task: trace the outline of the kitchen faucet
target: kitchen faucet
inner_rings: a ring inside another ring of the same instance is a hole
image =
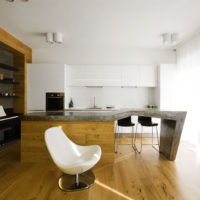
[[[95,104],[95,95],[94,98],[94,103],[93,107],[96,108],[97,106]]]
[[[94,95],[93,100],[93,106],[87,109],[103,109],[99,107],[96,105],[96,97]]]

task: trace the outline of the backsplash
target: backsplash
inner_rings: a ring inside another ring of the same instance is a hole
[[[149,104],[156,104],[155,99],[154,92],[155,88],[132,88],[110,87],[97,88],[77,87],[69,87],[66,92],[66,99],[65,106],[67,109],[70,99],[72,98],[74,105],[74,107],[84,107],[82,108],[92,107],[94,103],[94,95],[95,97],[96,105],[99,107],[111,106],[115,106],[117,108],[144,108]]]

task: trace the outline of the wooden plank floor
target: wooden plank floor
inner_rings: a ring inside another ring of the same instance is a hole
[[[57,185],[57,181],[61,173],[54,165],[22,163],[19,162],[19,142],[18,142],[0,152],[0,200],[84,200],[120,200],[124,199],[131,200],[199,200],[200,198],[200,160],[198,156],[188,144],[181,143],[178,153],[176,161],[174,162],[167,160],[150,146],[144,146],[143,151],[141,155],[135,154],[131,146],[123,145],[119,145],[119,153],[115,155],[115,164],[93,169],[94,174],[95,172],[96,180],[94,186],[87,190],[76,192],[64,192],[60,190]],[[130,142],[126,139],[122,138],[121,143]]]

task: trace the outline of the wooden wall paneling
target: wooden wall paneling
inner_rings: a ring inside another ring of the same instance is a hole
[[[13,92],[18,96],[20,97],[16,98],[15,98],[13,102],[14,110],[15,113],[26,113],[27,109],[26,111],[27,104],[26,106],[26,99],[25,76],[26,76],[25,71],[26,65],[25,60],[25,56],[22,54],[14,54],[14,66],[18,68],[20,70],[18,71],[14,71],[13,75],[15,79],[19,81],[19,84],[15,84],[13,87]]]
[[[8,50],[12,52],[16,52],[16,51],[21,53],[27,56],[27,61],[31,62],[32,58],[32,49],[22,42],[0,27],[0,42],[2,43],[2,47],[4,43],[5,46],[4,47]]]
[[[14,111],[17,113],[27,113],[27,63],[31,63],[32,61],[32,49],[16,38],[1,28],[0,29],[0,47],[5,50],[10,52],[13,53],[14,57],[14,67],[20,68],[19,69],[19,71],[15,71],[14,74],[14,79],[19,80],[19,84],[18,85],[14,85],[13,90],[13,91],[19,98],[14,99]]]

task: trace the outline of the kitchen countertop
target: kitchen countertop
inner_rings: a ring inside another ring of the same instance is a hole
[[[31,113],[21,116],[22,124],[21,122],[22,130],[22,144],[26,145],[31,143],[37,149],[38,145],[35,138],[40,138],[39,141],[40,143],[43,139],[44,130],[45,130],[53,125],[57,125],[59,124],[63,127],[67,127],[68,131],[72,127],[71,133],[73,134],[73,130],[77,132],[81,135],[88,134],[95,140],[95,144],[98,144],[99,141],[100,133],[108,135],[108,141],[111,147],[114,143],[114,121],[127,117],[132,116],[145,116],[152,117],[161,118],[160,142],[159,151],[169,160],[175,160],[184,124],[185,119],[187,112],[181,111],[166,111],[155,109],[138,109],[130,108],[128,109],[122,109],[113,111],[105,110],[107,111],[98,110],[100,111],[86,110],[76,111],[46,112],[35,112]],[[28,155],[29,151],[22,147],[21,155],[29,159],[31,155]],[[113,149],[107,148],[109,150],[108,154],[111,155],[115,149],[113,145]],[[42,152],[37,150],[33,149],[34,154],[39,154]],[[100,131],[96,136],[93,137],[93,135],[97,129]],[[35,129],[31,133],[29,137],[24,137],[29,134],[31,129]],[[85,127],[83,128],[88,130],[81,132],[80,127]],[[38,136],[32,138],[34,132]],[[35,157],[37,158],[40,156],[36,155]],[[104,147],[105,144],[100,144]],[[75,129],[77,125],[79,128]],[[29,145],[27,148],[30,149]],[[68,127],[69,123],[71,125]],[[107,125],[108,129],[105,127]],[[104,148],[104,152],[106,151]]]
[[[48,111],[50,112],[42,111],[34,112],[26,114],[20,117],[22,121],[113,121],[121,119],[130,116],[134,115],[139,116],[146,116],[159,118],[171,120],[184,120],[187,112],[183,111],[165,111],[157,109],[141,109],[127,108],[129,109],[112,110],[106,109],[108,110],[92,110],[84,109],[78,110],[80,109],[75,110],[75,109],[63,111]]]

